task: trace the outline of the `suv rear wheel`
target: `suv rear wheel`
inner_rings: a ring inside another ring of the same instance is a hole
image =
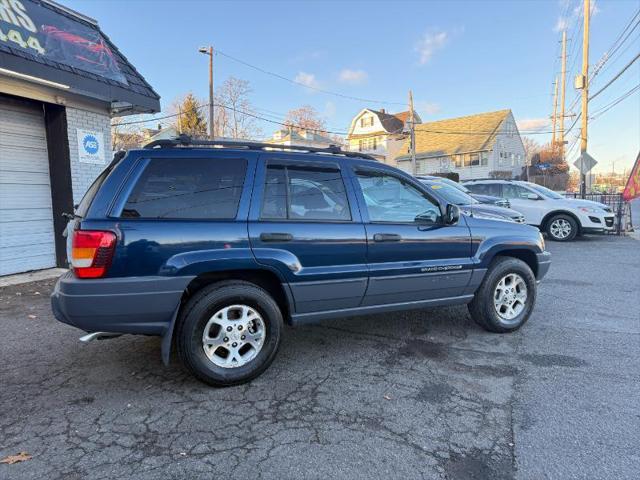
[[[471,316],[478,325],[489,331],[499,333],[505,333],[517,330],[528,320],[536,300],[537,288],[535,277],[529,266],[521,260],[510,257],[498,257],[491,265],[482,283],[468,307]]]
[[[181,315],[176,337],[178,353],[186,367],[200,380],[214,386],[228,386],[244,383],[260,375],[273,361],[279,346],[283,321],[279,307],[272,297],[263,289],[251,283],[240,281],[225,281],[208,287],[197,293],[186,305]]]
[[[546,232],[551,239],[557,241],[569,241],[574,239],[578,232],[578,225],[574,218],[568,215],[562,214],[558,214],[549,219],[546,225]]]

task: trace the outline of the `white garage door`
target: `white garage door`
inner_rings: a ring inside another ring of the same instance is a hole
[[[48,157],[43,112],[41,108],[18,106],[0,102],[0,275],[46,268],[55,266],[55,251]]]

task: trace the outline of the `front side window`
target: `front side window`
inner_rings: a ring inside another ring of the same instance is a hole
[[[558,200],[565,199],[565,197],[554,191],[542,186],[535,184],[529,184],[530,188],[534,189],[537,192],[549,198],[556,199]]]
[[[261,214],[261,218],[267,220],[284,220],[315,221],[319,220],[332,221],[350,221],[351,217],[348,200],[340,171],[332,168],[309,168],[274,165],[270,165],[267,169],[264,196]]]
[[[528,199],[528,197],[532,192],[518,185],[512,184],[503,184],[503,197],[510,199]]]
[[[396,223],[423,222],[427,220],[433,223],[437,222],[440,216],[440,211],[438,205],[415,187],[394,176],[377,172],[358,172],[357,177],[368,210],[370,221],[375,222],[392,222]]]
[[[244,159],[180,158],[151,159],[129,197],[122,212],[122,217],[134,218],[199,219],[232,219],[236,217],[245,177],[247,163]]]

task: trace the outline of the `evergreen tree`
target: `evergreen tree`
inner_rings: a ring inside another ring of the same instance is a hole
[[[182,101],[178,102],[176,108],[180,114],[176,118],[174,127],[180,132],[195,138],[205,138],[208,134],[208,130],[207,121],[203,112],[204,110],[197,100],[193,93],[189,92]]]

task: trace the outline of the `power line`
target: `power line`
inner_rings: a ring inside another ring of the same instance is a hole
[[[597,119],[609,110],[636,92],[640,90],[640,84],[639,84],[629,90],[613,101],[606,105],[602,107],[594,113],[593,120]]]
[[[589,96],[589,101],[590,101],[596,97],[605,90],[625,72],[632,64],[640,58],[640,53],[639,53],[620,71],[606,84],[599,90],[590,97]]]
[[[630,30],[629,29],[633,23],[640,14],[640,8],[629,20],[607,51],[601,57],[588,80],[588,85],[590,85],[597,75],[608,69],[612,63],[609,63],[613,57],[627,40],[640,23],[640,18]],[[581,95],[578,91],[568,110],[571,111],[576,107]],[[632,43],[620,52],[619,56],[626,52],[632,45]],[[575,64],[575,58],[573,63]]]
[[[397,102],[381,100],[370,99],[352,96],[327,90],[295,80],[252,64],[216,49],[215,53],[260,72],[290,83],[322,93],[360,102],[379,104],[398,105],[406,106],[406,102]]]
[[[611,47],[603,54],[592,74],[590,81],[600,73],[605,65],[615,54],[622,46],[640,24],[640,18],[633,26],[623,38],[622,38],[633,22],[640,14],[640,9],[639,9],[613,43]]]

